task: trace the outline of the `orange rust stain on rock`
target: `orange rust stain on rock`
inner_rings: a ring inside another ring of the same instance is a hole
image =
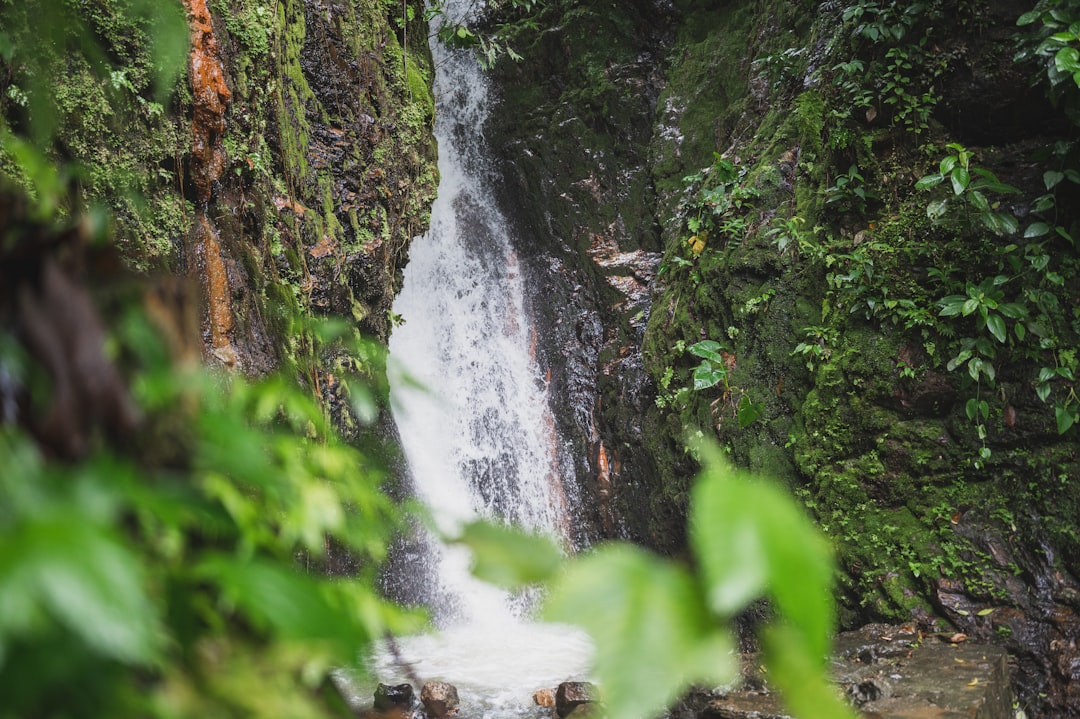
[[[220,177],[225,167],[226,156],[220,142],[225,130],[225,113],[232,96],[225,80],[225,73],[206,0],[182,0],[188,15],[191,43],[189,66],[193,95],[193,156],[192,169],[194,182],[200,203],[207,203],[212,195],[213,185]]]
[[[232,97],[226,82],[226,76],[210,13],[205,0],[183,0],[188,19],[191,44],[189,59],[189,72],[193,95],[192,137],[192,178],[200,208],[193,232],[196,267],[201,272],[206,302],[205,329],[209,339],[208,353],[230,367],[237,365],[237,356],[231,342],[233,319],[229,282],[216,229],[207,215],[206,208],[214,193],[214,187],[224,171],[226,158],[221,142],[226,127],[225,114]]]
[[[195,232],[195,249],[197,260],[197,269],[201,270],[206,300],[205,328],[209,337],[209,353],[228,367],[236,366],[238,360],[231,338],[233,327],[233,320],[229,282],[216,230],[204,212],[199,212],[197,218]]]

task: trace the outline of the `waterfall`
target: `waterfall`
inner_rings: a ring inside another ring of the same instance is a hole
[[[547,400],[547,383],[536,363],[537,337],[529,314],[528,287],[513,247],[509,223],[493,200],[494,176],[482,133],[490,102],[488,79],[472,55],[434,44],[440,183],[428,233],[413,242],[403,288],[393,308],[405,321],[391,336],[391,401],[416,493],[431,510],[438,532],[452,535],[463,523],[482,516],[567,539],[568,503],[563,478],[572,471],[563,455]],[[529,622],[527,601],[474,580],[468,572],[469,557],[463,548],[442,546],[434,537],[430,542],[431,582],[439,599],[432,608],[439,632],[401,643],[403,656],[423,680],[440,679],[458,685],[463,704],[475,702],[472,713],[488,716],[520,716],[531,701],[532,692],[584,674],[591,650],[587,638],[572,630]],[[377,658],[376,671],[382,682],[399,670],[388,656]]]

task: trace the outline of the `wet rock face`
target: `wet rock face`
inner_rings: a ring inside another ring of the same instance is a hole
[[[292,159],[299,167],[288,168],[308,220],[314,220],[322,207],[322,222],[304,222],[306,263],[311,275],[311,301],[319,310],[355,317],[366,334],[385,339],[389,332],[390,306],[400,284],[400,269],[405,264],[409,240],[424,232],[437,181],[435,170],[436,151],[430,125],[433,109],[423,66],[430,64],[423,25],[412,24],[403,30],[392,30],[384,16],[376,23],[363,12],[387,12],[384,6],[357,10],[323,2],[291,0],[292,21],[303,25],[302,44],[291,72],[302,74],[290,80],[299,86],[281,131],[300,129],[306,136]],[[398,54],[409,33],[415,36],[404,59]],[[371,47],[358,47],[357,35],[371,36]]]
[[[955,374],[927,359],[924,343],[882,324],[847,322],[832,359],[809,368],[791,353],[805,331],[838,307],[823,305],[825,278],[763,233],[733,238],[696,277],[650,276],[653,253],[678,250],[686,225],[676,210],[687,189],[681,178],[706,164],[715,149],[747,169],[766,198],[742,219],[763,229],[785,212],[832,221],[821,207],[833,178],[851,167],[849,154],[830,155],[815,120],[837,109],[812,77],[842,12],[854,3],[822,3],[810,14],[783,3],[676,3],[698,23],[688,28],[657,4],[633,3],[615,13],[588,1],[576,4],[573,22],[557,18],[518,49],[527,60],[497,69],[503,95],[488,132],[502,156],[507,201],[523,233],[522,255],[542,290],[537,306],[562,436],[567,437],[588,508],[580,541],[611,536],[632,538],[673,553],[680,549],[686,496],[695,468],[677,443],[690,424],[713,431],[741,463],[773,473],[798,488],[841,548],[843,625],[916,619],[930,631],[937,621],[974,639],[1008,645],[1025,704],[1064,717],[1076,690],[1076,588],[1080,562],[1075,527],[1077,452],[1057,437],[1046,407],[1033,398],[1029,375],[999,367],[1000,413],[990,429],[991,463],[973,471],[979,446],[963,406],[971,396]],[[934,27],[934,38],[951,53],[935,116],[935,139],[975,144],[1009,142],[1012,148],[979,148],[980,161],[1001,161],[1002,179],[1039,187],[1041,177],[1026,178],[1047,104],[1028,90],[1007,46],[1017,18],[1031,3],[993,0],[971,27]],[[683,371],[675,345],[723,337],[733,327],[732,383],[764,404],[761,421],[739,427],[731,393],[696,394],[685,412],[655,410],[649,372],[659,380],[665,364]],[[922,159],[872,145],[860,162],[894,178],[897,162],[909,190]],[[784,56],[785,48],[810,60],[806,76],[789,76],[771,90],[762,62]],[[992,503],[1017,515],[1013,530],[969,508]],[[801,23],[784,46],[763,42]],[[904,214],[925,218],[924,204],[903,204]],[[858,246],[868,235],[860,231],[836,230]],[[896,268],[921,283],[926,269]],[[667,35],[669,27],[679,28],[678,47]]]
[[[541,287],[534,309],[542,339],[539,353],[549,372],[560,436],[566,439],[579,483],[586,515],[577,518],[578,544],[604,537],[649,539],[647,508],[640,505],[641,487],[658,483],[656,469],[641,440],[644,417],[654,394],[639,351],[649,308],[649,296],[659,260],[654,194],[647,153],[661,80],[659,59],[671,9],[643,0],[615,13],[601,3],[581,3],[574,23],[549,17],[550,28],[533,39],[529,47],[515,47],[527,61],[496,68],[502,99],[487,128],[492,145],[502,156],[506,206],[522,240],[518,250],[536,286]],[[594,40],[599,36],[606,38],[601,48]]]
[[[533,697],[535,705],[545,708],[554,708],[556,704],[556,690],[550,689],[541,689],[534,693]]]
[[[1029,137],[1033,127],[1047,133],[1060,133],[1068,130],[1068,123],[1032,81],[1033,68],[1012,61],[1016,51],[1016,18],[1031,9],[1030,3],[1017,0],[996,0],[981,8],[982,22],[977,40],[956,36],[950,39],[950,48],[955,58],[954,67],[944,79],[941,95],[942,101],[936,115],[963,143],[980,146],[1005,144]]]
[[[437,180],[434,139],[431,130],[430,59],[425,42],[414,43],[403,53],[400,43],[406,34],[427,36],[422,19],[401,30],[390,22],[402,8],[390,10],[372,0],[346,4],[304,0],[284,0],[272,16],[215,16],[204,0],[186,0],[193,47],[188,68],[192,86],[192,147],[183,184],[186,197],[201,208],[180,261],[203,282],[205,356],[252,374],[266,373],[299,351],[284,335],[293,331],[299,314],[327,314],[353,318],[365,334],[385,341],[390,329],[390,308],[410,240],[425,229]],[[305,379],[331,406],[335,418],[348,403],[332,371],[313,366]],[[350,364],[348,358],[334,357],[322,361]]]
[[[192,173],[199,203],[210,201],[214,184],[220,179],[226,160],[221,140],[226,128],[225,115],[233,94],[227,85],[219,47],[210,13],[205,0],[185,0],[184,4],[188,14],[191,42],[189,61],[189,76],[192,87],[193,105],[192,132],[194,139],[192,158]]]
[[[976,507],[959,516],[955,529],[957,533],[970,539],[975,548],[991,557],[995,570],[984,575],[981,591],[973,589],[969,583],[941,578],[935,581],[935,602],[940,612],[973,641],[996,642],[1004,645],[1010,653],[1010,671],[1023,703],[1047,716],[1067,716],[1080,702],[1080,686],[1077,682],[1080,658],[1080,585],[1068,574],[1060,570],[1054,551],[1044,535],[1026,538],[1019,536],[1013,528],[993,521]],[[1027,517],[1025,523],[1038,526],[1037,518]]]

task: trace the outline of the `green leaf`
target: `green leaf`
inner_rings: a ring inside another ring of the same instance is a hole
[[[967,169],[958,166],[953,169],[950,174],[950,178],[954,195],[961,195],[970,183],[970,175]]]
[[[1062,172],[1050,170],[1045,172],[1043,176],[1045,186],[1047,190],[1051,190],[1057,185],[1065,179],[1065,174]]]
[[[986,196],[981,191],[974,189],[968,194],[968,200],[972,206],[981,212],[986,212],[990,210],[990,203]]]
[[[984,212],[980,214],[980,218],[986,227],[998,234],[1007,235],[1015,233],[1019,228],[1019,222],[1012,214],[1001,212]]]
[[[947,363],[947,371],[953,371],[961,365],[971,358],[972,354],[971,350],[963,350],[955,357]]]
[[[915,187],[918,190],[925,190],[933,187],[939,184],[944,180],[944,176],[941,174],[935,174],[922,177],[916,182]]]
[[[1003,318],[998,314],[989,314],[986,319],[987,328],[994,337],[1001,343],[1006,342],[1006,326]]]
[[[936,220],[943,216],[947,210],[948,206],[948,200],[944,198],[932,201],[927,205],[926,212],[929,219]]]
[[[206,560],[197,568],[197,574],[217,583],[230,601],[238,607],[251,622],[279,638],[305,640],[328,641],[338,646],[345,657],[360,650],[372,637],[352,614],[343,610],[328,599],[337,587],[285,566],[265,560],[243,560],[219,554]]]
[[[1059,434],[1063,434],[1069,430],[1077,421],[1076,413],[1070,408],[1059,403],[1055,405],[1055,412],[1057,427]]]
[[[720,353],[723,347],[719,342],[712,340],[704,340],[696,343],[687,348],[690,353],[700,358],[707,359],[719,364],[723,364],[723,358]]]
[[[733,642],[729,632],[718,627],[709,616],[694,581],[684,568],[663,560],[642,549],[628,545],[607,544],[575,560],[553,586],[544,610],[545,619],[576,624],[587,630],[596,643],[595,674],[602,687],[606,705],[605,715],[613,719],[638,719],[659,714],[695,682],[713,685],[729,682],[738,675]]]
[[[6,578],[0,585],[0,605],[6,613],[26,600],[34,601],[96,652],[119,660],[147,664],[157,656],[160,641],[156,616],[145,587],[142,572],[133,552],[121,543],[105,528],[92,523],[78,508],[66,508],[27,523],[13,536],[8,535],[0,550],[0,574]],[[11,620],[6,615],[0,626]]]
[[[729,616],[761,592],[763,584],[767,586],[781,615],[803,636],[807,647],[822,661],[827,653],[833,627],[831,601],[832,561],[830,548],[788,493],[778,486],[731,467],[716,448],[702,447],[706,467],[693,489],[690,522],[691,545],[699,561],[704,578],[710,608],[724,616]]]
[[[1024,238],[1027,239],[1044,236],[1050,232],[1050,228],[1048,224],[1044,222],[1035,222],[1028,226],[1024,233]]]
[[[983,367],[984,361],[978,357],[972,357],[967,365],[968,372],[972,379],[977,382],[979,379],[979,374]]]
[[[695,370],[693,374],[693,384],[694,390],[698,391],[712,387],[722,381],[726,375],[726,369],[722,366],[716,366],[712,364],[707,360],[703,360],[701,364]]]
[[[0,127],[0,146],[5,154],[10,156],[18,168],[25,176],[34,191],[32,198],[32,207],[34,215],[39,219],[52,218],[67,194],[67,170],[63,167],[57,167],[34,143],[28,142],[13,134],[5,127]]]
[[[965,304],[968,300],[967,295],[951,295],[944,298],[938,302],[942,309],[939,313],[940,316],[955,316],[961,314]]]
[[[1016,303],[1006,303],[1001,305],[997,308],[1003,315],[1011,319],[1025,319],[1028,315],[1027,308],[1023,305]]]
[[[154,61],[153,65],[155,98],[162,103],[172,94],[178,79],[185,66],[189,40],[185,15],[180,3],[162,3],[158,0],[138,0],[138,12],[148,19],[149,33]]]
[[[1018,26],[1025,26],[1033,23],[1040,19],[1041,15],[1041,10],[1032,10],[1022,14],[1015,24]]]
[[[984,168],[972,168],[971,174],[979,178],[971,184],[974,189],[982,189],[1001,194],[1017,194],[1021,191],[1014,186],[1001,182],[994,173]]]
[[[784,701],[791,714],[802,719],[855,719],[856,714],[823,670],[821,660],[792,627],[778,624],[767,628],[762,637],[769,680],[780,688]]]
[[[474,522],[466,525],[458,542],[469,547],[473,553],[472,573],[482,580],[510,589],[546,581],[556,572],[563,560],[563,554],[550,538],[521,531],[504,525],[487,522]]]
[[[1060,49],[1055,55],[1054,61],[1057,70],[1064,73],[1071,74],[1080,69],[1080,50],[1074,47],[1068,46]],[[1072,40],[1071,34],[1059,33],[1053,37],[1057,39],[1062,36],[1066,38],[1063,42],[1068,42]]]
[[[690,520],[691,542],[699,559],[707,590],[709,607],[723,617],[733,616],[763,594],[768,587],[769,569],[765,546],[755,513],[742,511],[755,499],[748,478],[725,466],[710,466],[694,488]]]
[[[737,413],[737,418],[739,426],[744,429],[752,424],[762,416],[764,411],[764,403],[752,402],[747,395],[743,395],[740,401]]]
[[[975,421],[978,416],[978,401],[974,398],[970,398],[965,405],[965,412],[969,421]]]
[[[1041,382],[1036,384],[1036,394],[1040,401],[1047,402],[1052,390],[1051,385],[1047,382]]]

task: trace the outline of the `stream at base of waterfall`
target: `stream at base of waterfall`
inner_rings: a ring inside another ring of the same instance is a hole
[[[492,199],[494,178],[482,130],[489,107],[488,80],[472,55],[435,45],[435,60],[440,183],[428,233],[413,242],[403,288],[393,308],[404,320],[390,338],[391,403],[415,494],[429,508],[437,531],[425,539],[425,577],[410,577],[423,585],[437,629],[428,635],[397,639],[397,656],[384,647],[370,659],[370,676],[385,684],[441,679],[458,687],[462,716],[491,719],[528,716],[540,711],[532,702],[533,693],[571,679],[586,679],[592,652],[590,639],[573,628],[541,624],[528,618],[536,597],[509,594],[471,578],[467,550],[442,545],[435,534],[453,535],[462,524],[480,518],[506,522],[533,531],[548,533],[566,542],[573,498],[563,480],[573,472],[547,404],[547,383],[536,362],[537,337],[529,316],[528,288],[512,244],[507,221]],[[467,2],[448,2],[447,13],[452,17]]]

